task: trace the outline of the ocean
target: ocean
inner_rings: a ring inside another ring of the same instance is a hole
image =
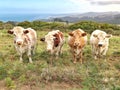
[[[9,21],[15,21],[20,22],[25,21],[28,20],[26,21],[31,21],[43,19],[47,19],[47,18],[55,16],[57,14],[0,14],[0,21],[6,22]]]

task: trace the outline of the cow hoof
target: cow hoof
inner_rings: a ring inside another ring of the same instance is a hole
[[[76,64],[76,61],[72,62],[75,64]]]
[[[82,64],[82,62],[79,63]]]
[[[94,59],[97,60],[97,57],[95,55]]]
[[[29,63],[34,63],[31,61],[29,61]]]
[[[29,62],[32,63],[34,62]]]
[[[19,62],[22,63],[24,62],[20,60]]]

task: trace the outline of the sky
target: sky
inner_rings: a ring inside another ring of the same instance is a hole
[[[116,11],[120,11],[120,0],[0,0],[0,14],[5,13],[9,13],[7,14],[12,13],[51,13],[55,14],[72,13],[77,13],[94,12],[99,12]]]

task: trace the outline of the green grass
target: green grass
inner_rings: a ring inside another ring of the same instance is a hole
[[[69,47],[67,43],[67,33],[64,33],[66,40],[66,41],[63,47],[63,52],[60,56],[58,60],[54,60],[53,64],[52,66],[49,62],[50,55],[45,51],[46,47],[45,43],[40,42],[40,38],[44,36],[47,32],[48,31],[39,31],[37,32],[38,36],[38,41],[37,45],[36,54],[32,57],[33,59],[33,64],[30,64],[26,55],[24,57],[24,62],[22,63],[19,62],[19,58],[18,54],[17,54],[13,44],[13,36],[6,34],[8,33],[4,30],[0,31],[0,82],[0,90],[2,89],[19,90],[25,90],[26,88],[30,90],[106,90],[120,90],[120,37],[118,36],[113,36],[110,40],[110,45],[106,57],[102,58],[98,60],[94,60],[91,55],[91,49],[89,44],[85,47],[84,52],[84,62],[81,66],[80,62],[79,62],[75,64],[72,63],[72,56],[70,52],[69,51]]]

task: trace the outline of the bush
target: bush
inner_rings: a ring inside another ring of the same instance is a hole
[[[97,29],[103,30],[109,33],[113,33],[116,34],[115,30],[116,31],[119,32],[120,28],[119,26],[111,24],[104,23],[100,23],[89,21],[80,21],[82,22],[78,22],[73,24],[69,26],[69,29],[73,30],[76,29],[80,28],[84,30],[89,33],[90,33]]]

